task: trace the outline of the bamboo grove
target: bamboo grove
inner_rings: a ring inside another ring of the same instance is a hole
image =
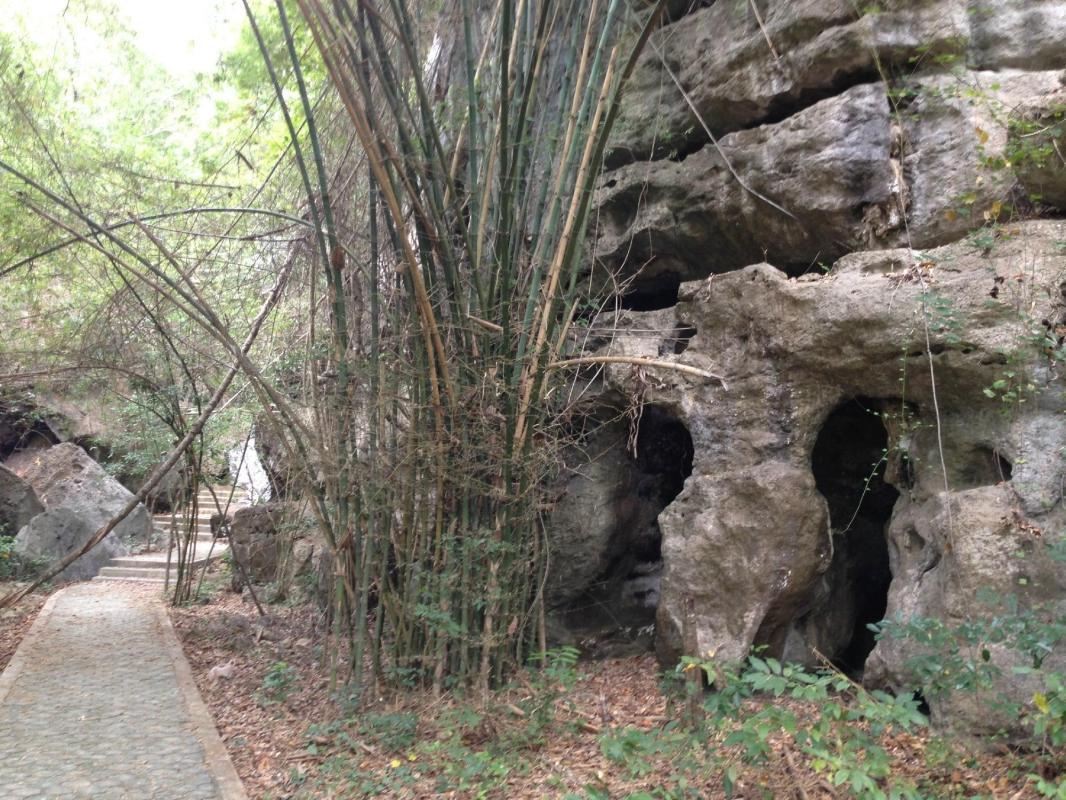
[[[28,183],[33,211],[63,228],[72,241],[99,250],[126,280],[163,298],[214,341],[228,364],[224,380],[211,382],[223,393],[236,373],[257,401],[265,424],[282,444],[332,559],[330,599],[336,673],[357,691],[376,681],[487,688],[546,648],[543,584],[553,556],[544,529],[548,486],[558,470],[559,453],[576,434],[570,422],[577,317],[602,299],[595,287],[605,285],[585,256],[593,188],[627,78],[667,5],[619,0],[277,0],[270,10],[244,3],[289,139],[287,153],[302,189],[297,211],[256,208],[202,208],[194,212],[298,226],[307,234],[283,253],[274,247],[275,282],[241,342],[194,280],[195,269],[152,226],[148,215],[108,225],[9,165],[0,166]],[[265,319],[289,296],[303,293],[299,387],[282,384],[252,349]],[[217,391],[188,430],[197,432],[219,403]],[[311,78],[310,60],[329,78],[325,87]]]
[[[328,354],[318,360],[309,384],[322,392],[315,406],[322,455],[319,509],[337,558],[336,623],[350,641],[352,678],[360,686],[368,663],[376,676],[425,682],[440,690],[447,679],[487,686],[546,646],[541,588],[551,557],[542,526],[543,488],[553,473],[558,446],[567,436],[565,373],[553,368],[571,350],[571,323],[590,290],[580,281],[593,185],[625,80],[659,13],[618,2],[457,2],[431,14],[402,0],[385,3],[297,0],[363,158],[361,180],[333,192],[314,107],[310,102],[284,6],[278,5],[307,125],[300,168],[317,233],[315,247],[329,294],[325,323],[331,332]],[[340,218],[365,227],[365,242],[346,241]]]

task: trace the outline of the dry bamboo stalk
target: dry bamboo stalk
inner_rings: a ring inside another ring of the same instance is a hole
[[[340,70],[331,49],[323,39],[324,29],[330,30],[328,19],[317,0],[296,0],[306,20],[318,19],[319,25],[309,25],[332,80],[337,88],[365,152],[381,193],[397,226],[401,227],[405,218],[384,165],[384,157],[378,148],[379,140],[373,135],[364,106],[358,100],[348,81]],[[450,403],[454,398],[447,363],[447,359],[435,317],[421,273],[417,256],[408,238],[399,236],[407,272],[414,288],[417,306],[423,321],[423,329],[428,355],[432,360],[429,371],[435,406],[439,409],[441,384]]]
[[[530,351],[520,384],[519,408],[514,438],[516,453],[523,449],[527,428],[527,421],[532,399],[533,387],[537,378],[537,364],[548,334],[548,328],[565,256],[571,239],[575,234],[579,219],[581,202],[580,190],[574,192],[564,228],[549,271],[548,280],[544,287],[539,310],[539,323],[534,345]],[[611,51],[601,90],[589,129],[595,132],[603,114],[611,88],[618,51],[617,45]],[[594,148],[594,137],[590,136],[587,140],[575,180],[575,187],[583,187],[591,165],[591,159]]]
[[[588,356],[556,361],[548,364],[546,369],[551,370],[574,366],[598,364],[628,364],[636,366],[666,369],[708,379],[716,380],[722,385],[723,389],[728,389],[725,379],[719,375],[710,372],[687,364],[644,357],[626,356]]]
[[[575,137],[584,83],[587,78],[588,63],[593,41],[593,22],[597,14],[600,0],[593,0],[576,75],[566,131],[563,138],[563,147],[559,162],[560,166],[549,199],[549,207],[553,207],[555,203],[561,195],[566,163],[568,162]],[[532,259],[532,263],[537,263],[541,257],[545,239],[541,238]]]

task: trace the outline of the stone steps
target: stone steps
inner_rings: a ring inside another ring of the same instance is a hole
[[[166,579],[168,556],[164,544],[164,549],[154,552],[111,559],[100,571],[94,580],[132,581],[163,584]],[[210,518],[218,511],[215,502],[207,493],[201,493],[198,498],[198,513],[190,529],[195,537],[188,564],[193,568],[200,569],[209,561],[213,562],[221,558],[230,549],[224,538],[215,539],[211,531]],[[178,532],[183,538],[189,529],[189,520],[185,516],[191,509],[187,508],[173,516],[169,514],[153,516],[155,531],[168,540],[172,525],[176,526]],[[172,547],[169,560],[172,580],[176,569],[177,554]],[[217,491],[219,502],[225,505],[229,491],[227,486]],[[245,506],[246,502],[233,499],[229,504],[230,513]]]

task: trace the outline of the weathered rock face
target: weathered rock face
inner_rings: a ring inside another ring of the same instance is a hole
[[[700,147],[709,140],[699,118],[718,136],[782,119],[815,102],[852,86],[877,80],[883,71],[888,75],[955,68],[1052,70],[1066,68],[1066,54],[1060,44],[1066,36],[1066,11],[1059,0],[892,0],[864,6],[845,0],[768,0],[760,3],[762,25],[748,3],[716,2],[678,19],[655,34],[627,88],[625,106],[615,130],[607,158],[608,167],[631,161],[676,157]],[[669,74],[673,71],[692,104],[687,101]]]
[[[691,467],[692,445],[686,431],[666,410],[647,405],[638,419],[620,422],[625,413],[609,407],[598,409],[608,420],[588,420],[588,435],[568,458],[569,468],[550,519],[549,566],[545,595],[552,617],[554,639],[561,641],[583,640],[589,653],[620,654],[631,649],[646,649],[651,640],[662,566],[660,551],[661,533],[656,520],[661,510],[678,494]]]
[[[247,579],[255,583],[274,582],[275,600],[286,598],[308,599],[324,604],[328,601],[331,576],[329,551],[312,518],[296,502],[275,502],[238,509],[233,515],[229,527],[230,543]],[[233,587],[240,589],[244,582],[240,571],[234,570]]]
[[[595,255],[599,262],[624,272],[629,264],[645,265],[641,280],[660,274],[675,274],[686,280],[736,268],[760,259],[763,252],[775,263],[805,266],[859,246],[866,239],[861,210],[892,201],[891,128],[885,90],[879,83],[859,86],[801,112],[780,123],[728,135],[721,140],[721,151],[707,147],[679,162],[662,161],[629,165],[604,174],[598,199],[601,216]],[[826,242],[832,249],[820,253]]]
[[[296,468],[288,454],[283,442],[267,419],[260,417],[255,424],[254,433],[258,458],[269,482],[273,498],[285,498],[298,494],[299,488]]]
[[[674,359],[724,376],[729,387],[661,371],[652,382],[629,366],[607,366],[603,392],[639,398],[673,414],[691,435],[694,461],[682,493],[659,514],[663,570],[656,637],[659,654],[670,665],[683,651],[739,659],[756,643],[783,657],[811,663],[817,650],[879,685],[914,686],[906,666],[915,646],[904,639],[875,642],[865,626],[893,615],[938,617],[950,624],[974,615],[977,590],[987,587],[1050,614],[1066,609],[1066,575],[1045,544],[1066,532],[1063,501],[1066,392],[1058,370],[1066,334],[1066,222],[1028,221],[1066,211],[1066,5],[1059,0],[894,0],[858,6],[847,0],[718,1],[669,8],[676,16],[654,36],[629,85],[597,191],[589,270],[605,279],[629,281],[619,335],[605,353]],[[947,696],[930,699],[939,719],[952,715],[973,727],[997,724],[984,710]],[[609,537],[582,523],[588,559],[597,564]],[[603,486],[587,488],[590,499],[610,496]],[[1018,683],[1006,688],[1021,697],[1034,688]],[[685,341],[675,345],[667,332],[683,330]],[[1008,673],[1014,654],[997,653]]]
[[[1062,146],[1062,83],[1066,52],[1058,43],[1066,28],[1066,8],[1059,2],[984,3],[977,0],[897,0],[859,11],[847,0],[775,1],[762,3],[762,26],[748,3],[717,2],[659,30],[633,78],[597,195],[597,227],[592,243],[595,268],[626,278],[636,275],[635,291],[664,279],[691,280],[765,261],[794,274],[819,270],[847,253],[862,249],[941,246],[965,235],[987,219],[1006,219],[1012,211],[1065,204],[1066,150]],[[671,70],[684,88],[688,101],[675,84]]]
[[[0,459],[7,459],[11,454],[24,449],[50,446],[61,441],[57,432],[57,426],[45,416],[38,413],[33,397],[27,393],[21,393],[0,398]]]
[[[282,523],[284,510],[281,504],[268,504],[245,507],[236,511],[229,526],[230,544],[248,579],[254,582],[264,582],[274,580],[277,572],[280,546],[280,527]],[[239,573],[235,573],[235,580],[239,580]]]
[[[31,486],[6,467],[0,465],[0,531],[12,536],[44,509]]]
[[[1054,614],[1066,611],[1066,568],[1051,558],[1047,543],[1066,531],[1062,486],[1066,480],[1066,389],[1058,360],[1066,328],[1066,222],[1033,221],[996,227],[983,237],[920,253],[904,249],[853,253],[839,260],[827,275],[791,278],[767,263],[683,285],[675,315],[697,331],[681,355],[661,355],[723,376],[728,386],[667,371],[640,387],[649,402],[673,409],[693,437],[693,466],[682,492],[659,516],[664,567],[657,631],[657,649],[668,664],[686,650],[738,660],[755,644],[766,644],[771,653],[810,663],[816,649],[884,686],[910,686],[906,662],[915,645],[905,640],[875,644],[863,631],[865,624],[887,617],[920,615],[958,623],[976,613],[974,598],[984,588],[1016,596],[1023,607],[1049,606]],[[631,368],[608,366],[607,387],[621,393],[636,391]],[[646,355],[649,343],[622,335],[609,347],[612,354]],[[978,718],[977,710],[942,701],[933,711]],[[629,314],[634,329],[654,328],[637,313]]]
[[[1026,190],[1057,208],[1066,208],[1066,85],[1056,91],[1017,108],[1009,127],[1008,155],[1014,162],[1016,171]]]
[[[78,446],[68,443],[38,451],[29,462],[20,464],[20,476],[32,486],[47,511],[19,532],[16,542],[18,549],[27,556],[55,560],[67,554],[72,542],[82,543],[107,522],[132,499],[133,495],[109,475]],[[147,540],[152,525],[147,508],[140,504],[108,536],[97,550],[108,555],[101,559],[89,554],[71,567],[66,576],[90,577],[108,558],[126,551],[126,542]]]
[[[306,529],[305,533],[293,539],[291,549],[283,558],[278,577],[278,589],[288,597],[310,599],[325,608],[330,600],[329,588],[333,578],[331,572],[331,560],[328,548],[317,530],[312,527]]]
[[[109,465],[117,480],[132,492],[139,490],[153,471],[155,464],[145,463],[144,459],[129,459],[118,442],[129,437],[122,436],[120,417],[115,407],[113,395],[102,394],[74,399],[54,391],[21,392],[0,401],[0,457],[14,469],[21,463],[29,463],[36,458],[35,452],[62,443],[70,443],[85,449],[96,462]],[[156,512],[168,511],[182,504],[188,491],[180,461],[146,497],[146,505]]]

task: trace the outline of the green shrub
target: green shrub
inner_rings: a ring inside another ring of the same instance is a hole
[[[15,536],[0,535],[0,580],[30,580],[40,573],[44,565],[43,561],[36,559],[29,559],[22,556],[15,551]]]

